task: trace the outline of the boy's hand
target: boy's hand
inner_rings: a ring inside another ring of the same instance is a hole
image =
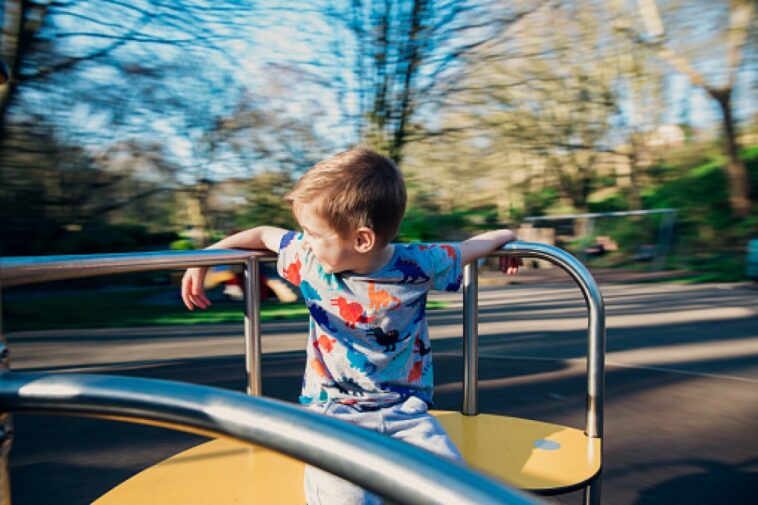
[[[513,256],[504,256],[499,258],[500,270],[504,273],[508,275],[513,275],[517,273],[520,266],[523,266],[523,262],[521,258]]]
[[[182,279],[181,293],[183,302],[189,310],[194,310],[195,306],[205,310],[211,303],[204,293],[204,281],[207,271],[207,267],[188,268]]]

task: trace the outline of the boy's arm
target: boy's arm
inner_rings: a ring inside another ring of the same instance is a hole
[[[486,232],[468,239],[460,244],[461,258],[461,264],[465,265],[480,258],[485,257],[505,244],[517,239],[516,235],[511,230],[505,229]],[[517,272],[519,266],[523,264],[520,258],[512,257],[500,257],[500,266],[502,271],[509,274],[513,274]]]
[[[251,249],[268,249],[277,253],[282,239],[287,230],[270,226],[262,226],[243,231],[229,236],[213,244],[205,249],[230,249],[234,248]],[[196,306],[205,310],[211,303],[204,293],[204,281],[208,268],[204,267],[188,268],[182,279],[181,295],[185,305],[190,311]]]
[[[282,237],[288,232],[281,228],[270,226],[260,226],[243,231],[229,236],[207,247],[206,249],[232,249],[236,248],[247,249],[268,249],[274,252],[278,252]]]

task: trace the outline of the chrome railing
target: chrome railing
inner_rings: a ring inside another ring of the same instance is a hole
[[[244,330],[248,381],[247,392],[252,395],[261,395],[261,350],[260,299],[257,282],[260,262],[276,260],[275,254],[257,251],[223,250],[205,250],[200,251],[124,254],[1,258],[0,263],[0,284],[10,286],[110,274],[202,266],[243,264],[245,275],[245,315]],[[580,287],[586,302],[588,311],[587,400],[585,431],[589,437],[602,437],[603,425],[604,362],[605,344],[604,305],[598,286],[586,268],[575,258],[561,249],[540,243],[512,242],[492,255],[497,256],[515,256],[541,259],[554,263],[568,273]],[[464,389],[463,414],[473,415],[477,413],[478,337],[477,321],[478,293],[476,264],[472,263],[464,268]]]
[[[538,503],[535,499],[512,489],[461,464],[445,459],[410,445],[326,416],[322,416],[283,402],[210,387],[161,380],[86,374],[49,374],[4,372],[0,376],[0,410],[114,418],[136,422],[152,421],[177,429],[210,436],[226,436],[275,450],[340,476],[395,502],[411,504],[501,504],[523,505]]]
[[[261,353],[260,311],[260,300],[258,283],[259,261],[276,261],[276,255],[269,252],[234,250],[204,250],[200,251],[182,251],[83,255],[0,258],[0,286],[12,286],[123,273],[129,273],[201,266],[230,265],[234,264],[243,265],[245,274],[244,332],[246,359],[246,367],[248,378],[247,390],[249,394],[261,395],[260,359]]]

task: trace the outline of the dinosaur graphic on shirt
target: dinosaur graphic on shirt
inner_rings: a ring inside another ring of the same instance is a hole
[[[301,283],[301,277],[300,273],[302,262],[297,254],[294,261],[288,265],[283,270],[283,274],[284,278],[294,285],[298,287]]]
[[[302,293],[305,300],[316,300],[321,301],[322,299],[318,292],[310,284],[307,280],[302,280],[300,284],[300,288]]]
[[[413,321],[414,324],[421,322],[425,317],[426,304],[422,304],[419,309]]]
[[[331,299],[331,305],[339,307],[340,316],[348,328],[355,328],[357,323],[367,324],[373,322],[374,318],[365,316],[363,307],[360,303],[354,302],[348,302],[343,296],[335,299]]]
[[[313,345],[319,349],[325,351],[323,352],[330,353],[333,349],[337,339],[329,338],[327,335],[321,334],[318,339],[313,342]]]
[[[412,322],[414,325],[420,322],[425,318],[426,303],[427,297],[425,293],[414,300],[410,302],[405,304],[405,308],[406,307],[410,308],[419,307],[419,308]]]
[[[388,291],[380,289],[377,290],[374,282],[369,282],[368,287],[368,294],[370,301],[370,308],[373,310],[378,311],[384,307],[392,310],[399,307],[401,303],[400,299],[391,295]]]
[[[455,282],[451,283],[450,283],[446,286],[445,291],[449,291],[453,292],[457,291],[460,287],[462,280],[462,275],[458,275],[458,276]]]
[[[356,350],[352,342],[347,341],[346,344],[347,351],[346,356],[351,368],[355,369],[362,373],[369,375],[375,373],[377,369],[376,365],[369,361],[367,357],[362,353]]]
[[[386,332],[380,327],[375,327],[365,331],[367,334],[375,338],[378,344],[384,346],[384,352],[396,351],[396,344],[409,337],[401,339],[398,330],[390,330]]]
[[[297,233],[293,231],[289,231],[283,235],[281,240],[280,243],[280,248],[279,246],[280,251],[286,248],[292,241],[295,237],[296,237]]]
[[[427,346],[425,344],[422,340],[419,334],[417,334],[413,349],[415,353],[422,357],[428,354],[431,350],[431,345]]]
[[[456,258],[456,252],[454,247],[450,245],[444,244],[443,245],[439,245],[439,247],[443,249],[451,259],[455,260]]]
[[[394,379],[407,376],[409,367],[414,357],[414,346],[404,346],[400,351],[396,353],[388,363],[382,367],[381,372],[382,377]]]
[[[393,265],[393,269],[400,271],[403,275],[402,283],[418,283],[419,279],[423,282],[429,281],[429,277],[422,270],[417,263],[407,260],[398,259]]]
[[[364,389],[353,378],[344,377],[339,380],[335,381],[335,385],[340,392],[340,393],[349,395],[358,396],[363,396],[365,393]]]
[[[319,377],[324,378],[328,377],[329,375],[325,367],[324,363],[317,358],[312,358],[310,361],[310,366]]]
[[[328,315],[324,308],[314,303],[312,304],[308,304],[308,308],[312,318],[319,326],[328,330],[332,332],[336,332],[338,330],[331,326]]]
[[[317,264],[317,273],[319,277],[330,289],[337,290],[344,290],[344,284],[340,276],[333,273],[327,273],[321,264]]]
[[[417,382],[421,379],[422,375],[423,367],[423,361],[415,361],[409,373],[407,378],[407,382],[412,383]]]

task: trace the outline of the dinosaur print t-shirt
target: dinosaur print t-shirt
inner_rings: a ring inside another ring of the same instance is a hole
[[[281,276],[300,288],[311,315],[307,345],[307,363],[299,402],[306,404],[333,401],[365,408],[374,408],[401,402],[413,395],[431,404],[433,384],[431,347],[425,313],[428,290],[458,291],[461,283],[461,258],[458,246],[443,244],[395,244],[393,257],[382,269],[370,274],[356,274],[349,272],[334,274],[326,273],[313,254],[304,248],[303,234],[289,231],[281,240],[277,270]]]

